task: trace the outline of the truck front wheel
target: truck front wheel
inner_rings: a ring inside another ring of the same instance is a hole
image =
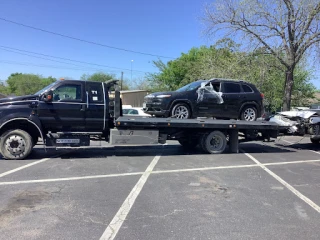
[[[33,142],[32,138],[29,133],[25,131],[20,129],[15,129],[17,130],[10,130],[6,132],[1,136],[0,145],[0,149],[2,154],[5,159],[12,160],[18,160],[26,158],[30,153],[33,147]]]

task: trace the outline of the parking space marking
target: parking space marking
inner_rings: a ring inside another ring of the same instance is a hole
[[[123,173],[117,174],[99,175],[88,176],[78,177],[63,178],[49,179],[30,180],[20,181],[2,182],[0,182],[0,186],[3,185],[15,185],[19,184],[36,183],[42,183],[53,182],[66,181],[83,180],[88,179],[107,178],[113,177],[128,176],[141,175],[145,172],[135,172],[133,173]]]
[[[100,240],[111,240],[115,238],[120,228],[125,220],[133,205],[136,199],[140,193],[143,187],[151,173],[161,156],[162,155],[156,155],[141,177],[125,200],[120,208],[100,238]]]
[[[183,169],[167,170],[163,170],[153,171],[152,174],[167,173],[183,172],[198,171],[214,170],[219,169],[229,169],[240,168],[244,168],[259,167],[255,164],[252,164],[248,165],[237,165],[223,166],[211,167],[195,168]]]
[[[293,187],[280,177],[273,172],[251,155],[243,151],[242,151],[246,156],[252,160],[259,166],[269,174],[283,185],[298,197],[314,209],[319,213],[320,213],[320,207],[315,203],[311,200],[305,196]]]
[[[267,163],[261,164],[265,166],[281,165],[291,164],[300,163],[309,163],[316,162],[320,162],[319,158],[318,160],[308,160],[292,161],[285,162],[271,163]]]
[[[105,175],[96,175],[76,177],[62,178],[48,179],[26,180],[16,181],[4,182],[0,182],[0,186],[9,185],[25,184],[38,183],[45,183],[52,182],[67,181],[84,180],[104,178],[118,177],[133,176],[138,175],[142,175],[146,172],[132,172],[130,173],[107,174]],[[194,168],[184,169],[166,170],[150,171],[151,174],[174,173],[182,172],[203,171],[213,170],[226,169],[232,169],[249,168],[260,167],[256,164],[250,164],[248,165],[236,165],[222,166],[212,167]],[[295,164],[307,163],[320,162],[320,158],[316,160],[304,160],[296,161],[269,163],[265,163],[260,165],[269,166]]]
[[[9,171],[5,172],[1,174],[0,173],[0,178],[16,172],[21,170],[35,165],[49,160],[52,158],[45,158],[44,159],[30,163],[25,165]],[[55,157],[51,157],[53,158]]]

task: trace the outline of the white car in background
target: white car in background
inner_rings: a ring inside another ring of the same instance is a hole
[[[143,108],[135,107],[130,106],[132,105],[123,105],[122,107],[122,111],[124,116],[135,116],[150,117],[150,115],[145,113],[144,114]]]

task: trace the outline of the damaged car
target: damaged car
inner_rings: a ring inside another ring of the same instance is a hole
[[[144,104],[143,108],[145,113],[158,117],[190,118],[205,117],[210,117],[218,119],[239,119],[249,121],[254,121],[262,115],[263,111],[263,94],[259,92],[259,91],[254,84],[239,80],[232,80],[215,78],[210,80],[198,80],[182,87],[175,91],[154,93],[147,95],[144,99]]]
[[[265,120],[276,123],[280,126],[284,126],[289,127],[284,130],[286,134],[289,134],[303,136],[311,131],[314,124],[318,123],[319,116],[317,112],[313,111],[305,110],[301,110],[303,111],[288,111],[278,112]]]

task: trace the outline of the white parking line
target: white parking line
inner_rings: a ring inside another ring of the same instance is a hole
[[[242,168],[246,168],[257,167],[257,165],[255,164],[251,164],[249,165],[239,165],[223,166],[211,167],[195,168],[183,169],[167,170],[163,170],[153,171],[152,174],[169,173],[182,172],[199,171],[215,170],[218,169],[227,169]]]
[[[283,185],[288,189],[294,194],[310,206],[318,212],[320,213],[320,207],[315,203],[311,200],[305,196],[289,184],[288,183],[273,172],[264,165],[262,164],[255,158],[251,155],[242,151],[246,156],[252,160],[259,166],[269,174]]]
[[[133,172],[129,173],[110,174],[102,175],[96,175],[88,176],[74,177],[64,178],[46,179],[28,180],[16,181],[4,182],[0,182],[0,186],[9,185],[25,184],[34,183],[42,183],[53,182],[66,181],[83,180],[103,178],[117,177],[132,176],[138,175],[142,175],[146,172]],[[172,173],[182,172],[203,171],[213,170],[226,169],[251,168],[258,167],[260,166],[256,164],[255,164],[251,164],[247,165],[238,165],[220,166],[214,167],[192,168],[182,169],[168,170],[164,170],[152,171],[149,173],[153,174]],[[277,165],[298,164],[305,163],[320,162],[319,158],[316,160],[304,160],[296,161],[282,162],[266,163],[260,165],[269,166]]]
[[[110,240],[114,239],[123,223],[124,222],[134,203],[139,194],[140,193],[150,174],[160,158],[161,155],[157,155],[152,161],[148,167],[134,187],[128,196],[125,200],[120,208],[110,223],[101,237],[100,240]]]
[[[316,162],[320,162],[320,160],[302,160],[298,161],[295,161],[283,162],[267,163],[261,164],[265,166],[280,165],[292,164],[303,163],[309,163]]]
[[[15,185],[19,184],[38,183],[57,182],[61,181],[65,181],[84,180],[88,179],[107,178],[113,177],[128,176],[141,175],[145,172],[135,172],[133,173],[125,173],[117,174],[99,175],[90,176],[76,177],[64,178],[48,179],[30,180],[18,181],[4,182],[0,182],[0,186],[3,185]]]
[[[13,173],[21,170],[35,165],[49,160],[50,159],[52,158],[44,158],[44,159],[30,163],[25,165],[9,171],[5,172],[1,174],[0,173],[0,177],[3,177]]]

